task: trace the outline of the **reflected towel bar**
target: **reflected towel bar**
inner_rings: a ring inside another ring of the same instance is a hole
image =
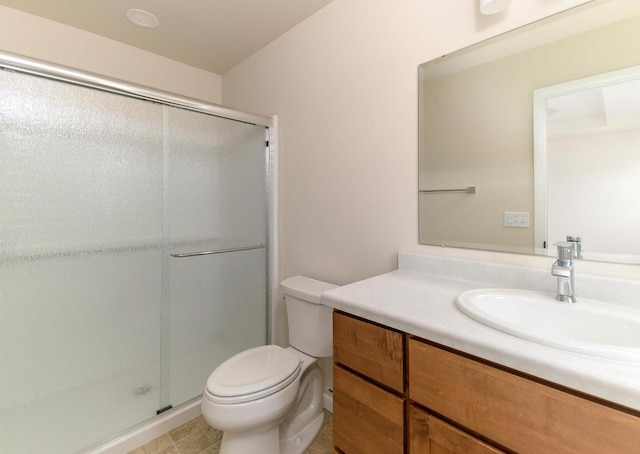
[[[466,188],[460,189],[452,189],[430,190],[419,190],[419,193],[459,193],[476,194],[476,188],[475,186],[471,186]]]
[[[199,256],[206,255],[219,254],[233,252],[244,251],[258,249],[264,249],[265,245],[261,243],[260,244],[252,246],[241,247],[215,250],[198,252],[186,253],[176,254],[178,253],[171,253],[170,256],[177,258],[181,258]]]

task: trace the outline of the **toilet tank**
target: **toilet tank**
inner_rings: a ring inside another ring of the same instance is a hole
[[[282,281],[281,285],[284,295],[287,311],[289,338],[291,346],[313,357],[328,357],[333,355],[332,332],[332,308],[320,304],[321,293],[339,286],[300,276],[295,276]]]

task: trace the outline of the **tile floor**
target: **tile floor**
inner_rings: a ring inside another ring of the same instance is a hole
[[[198,417],[136,449],[127,454],[219,454],[222,433],[208,425],[202,416]],[[325,410],[325,421],[320,432],[305,454],[331,454],[333,449],[332,432],[332,414]]]

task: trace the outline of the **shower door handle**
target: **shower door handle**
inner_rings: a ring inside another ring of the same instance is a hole
[[[215,250],[197,252],[183,253],[173,253],[169,254],[173,257],[178,258],[194,257],[197,256],[209,255],[226,253],[259,249],[264,249],[265,245],[261,243],[260,244],[249,246],[232,248]]]

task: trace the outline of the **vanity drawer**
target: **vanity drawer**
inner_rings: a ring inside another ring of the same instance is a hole
[[[409,454],[504,454],[504,452],[497,449],[468,434],[433,416],[421,409],[411,406],[409,410]]]
[[[373,384],[338,366],[334,366],[334,373],[333,378],[334,388],[333,439],[335,447],[347,454],[369,454],[373,453],[400,454],[404,453],[404,399]]]
[[[433,346],[412,338],[409,342],[409,395],[410,399],[447,418],[513,451],[524,454],[552,453],[556,454],[569,453],[640,453],[640,418],[624,412],[577,396],[543,384]]]
[[[400,393],[404,393],[404,361],[403,334],[399,332],[336,312],[333,313],[334,361]]]

